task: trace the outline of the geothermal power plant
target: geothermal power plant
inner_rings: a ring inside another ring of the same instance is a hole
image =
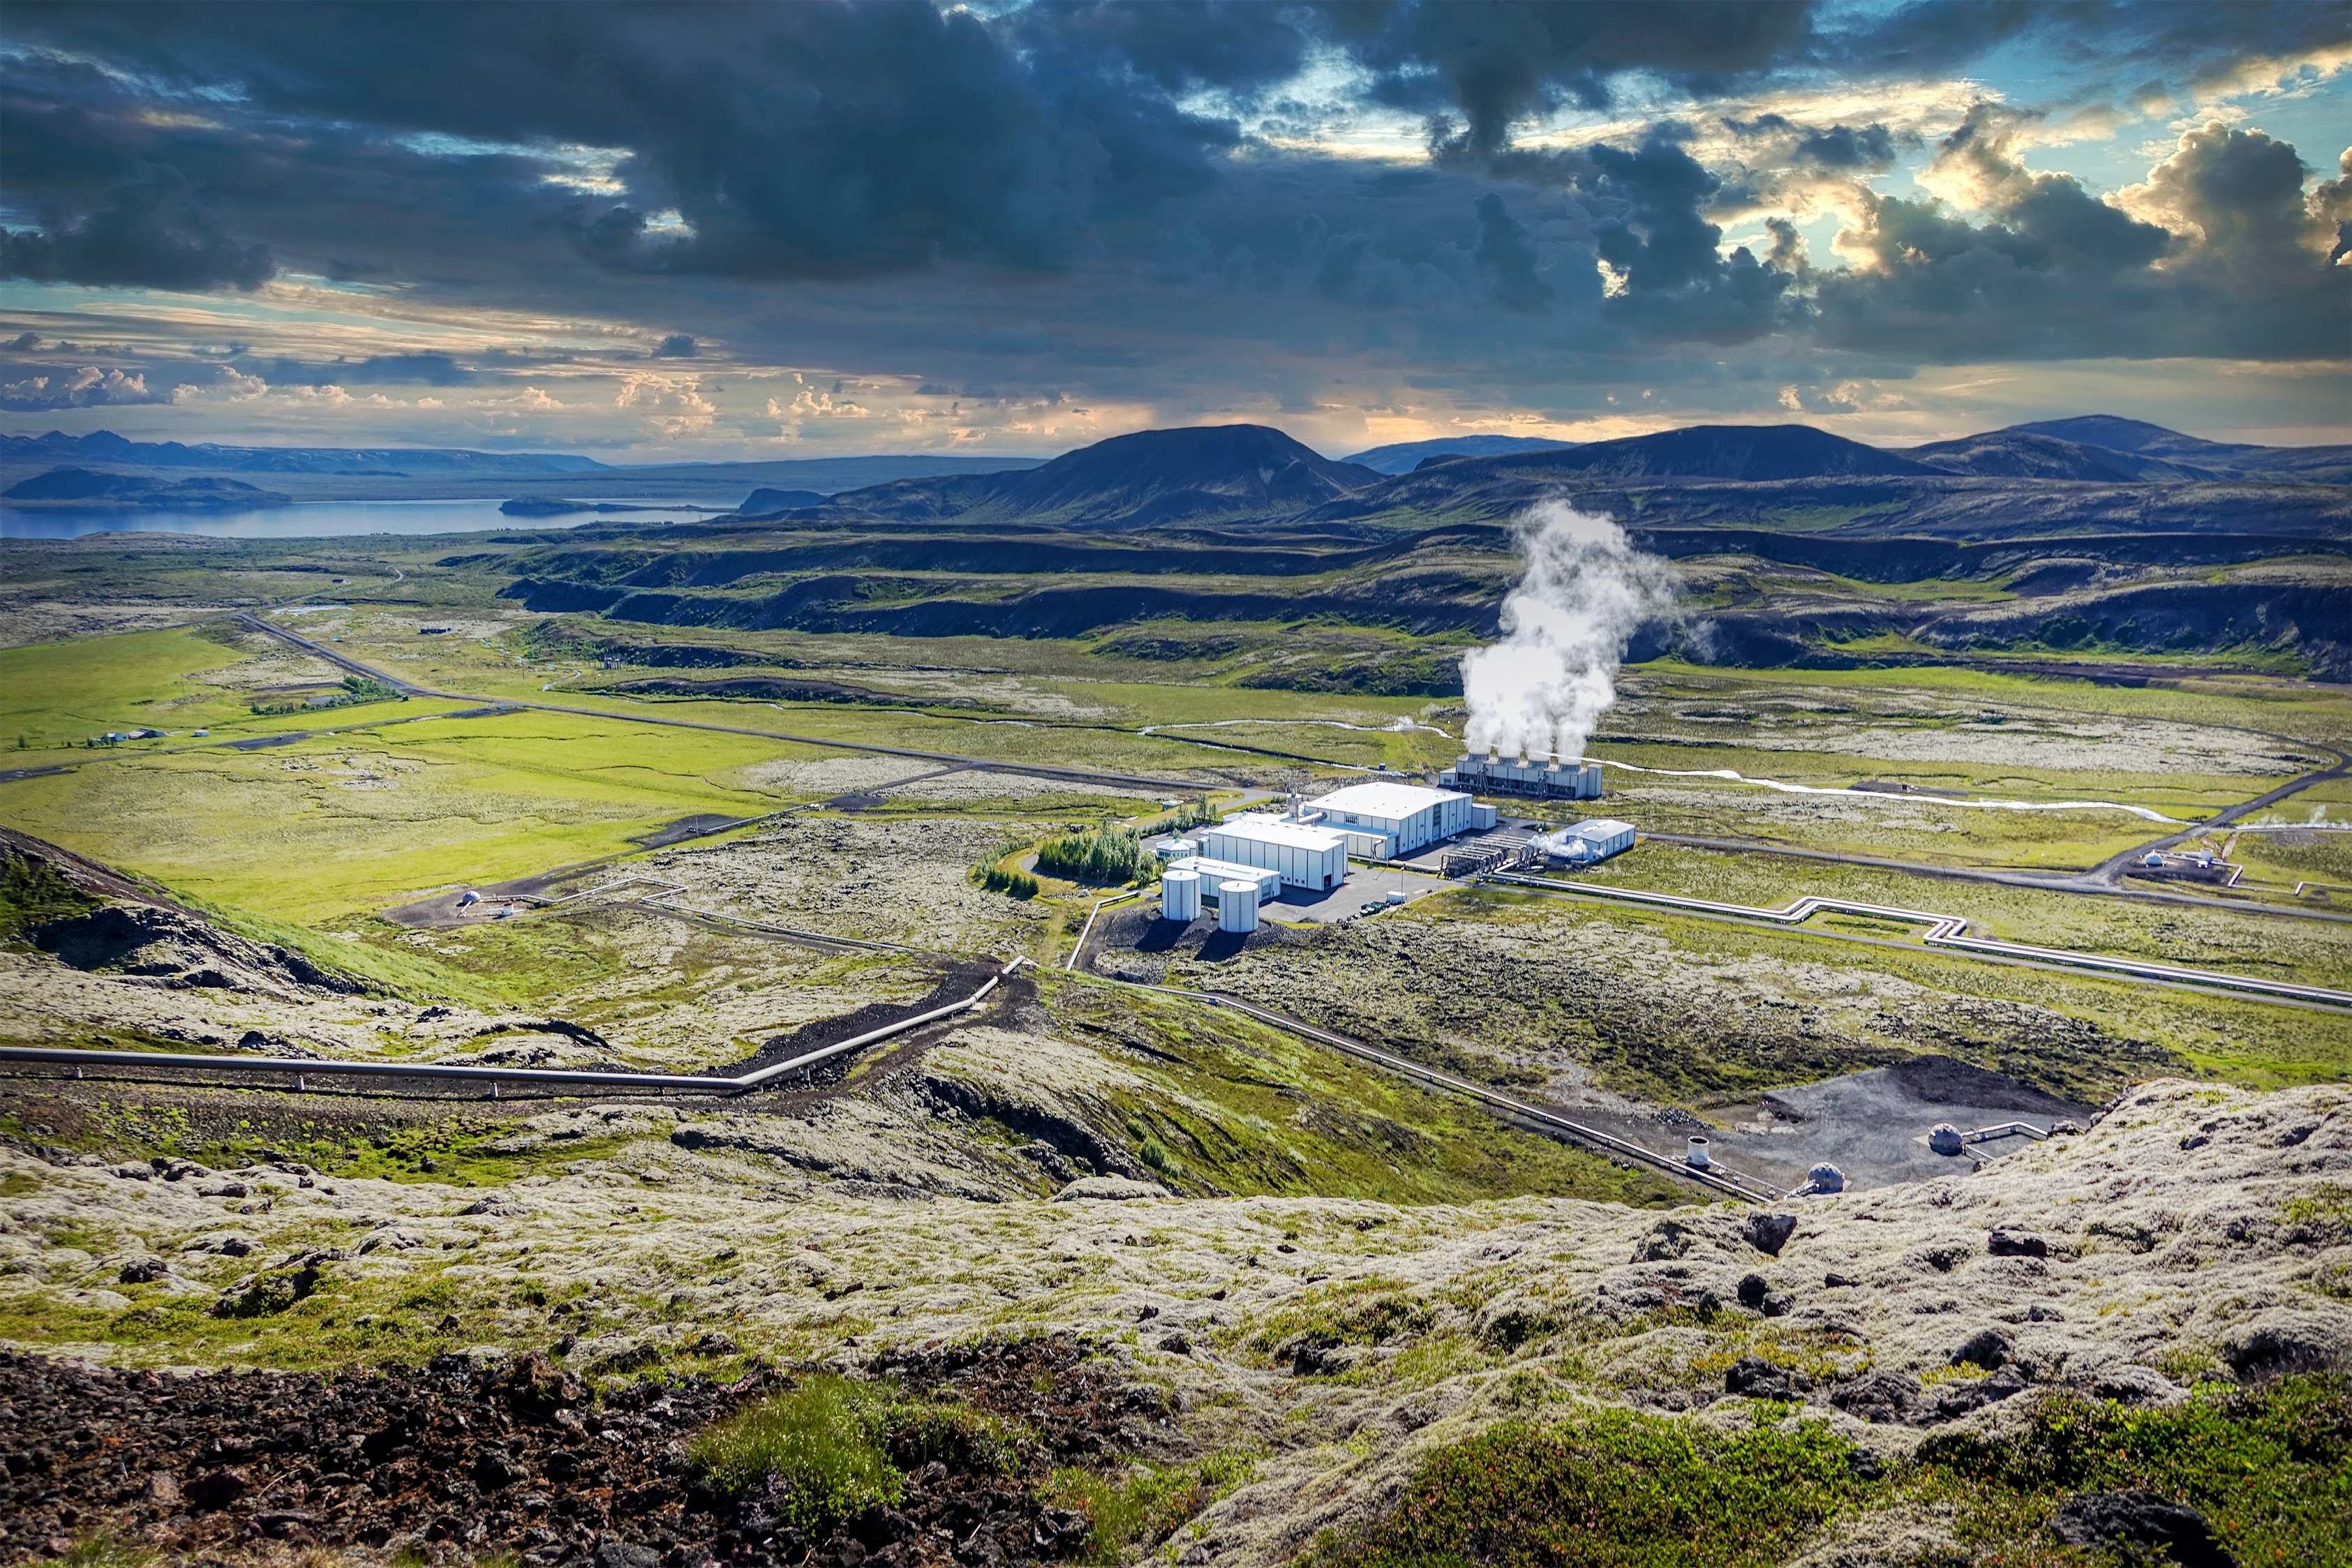
[[[1245,933],[1255,929],[1260,909],[1295,888],[1313,902],[1338,891],[1347,879],[1350,859],[1393,863],[1478,833],[1466,849],[1447,851],[1441,875],[1458,875],[1464,866],[1521,863],[1529,854],[1570,864],[1589,864],[1631,847],[1636,834],[1629,823],[1591,821],[1552,832],[1496,834],[1498,810],[1474,799],[1470,789],[1552,799],[1591,799],[1601,791],[1598,764],[1509,762],[1467,756],[1440,776],[1438,789],[1389,779],[1349,785],[1280,811],[1244,811],[1162,845],[1161,918],[1189,922],[1215,907],[1220,931]]]
[[[1467,753],[1439,776],[1439,784],[1480,791],[1544,799],[1590,800],[1601,796],[1601,766],[1596,762],[1549,758],[1536,761],[1524,755],[1515,760]]]

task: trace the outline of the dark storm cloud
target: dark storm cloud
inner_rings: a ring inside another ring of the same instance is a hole
[[[1811,5],[1788,0],[1657,0],[1639,5],[1566,5],[1538,1],[1457,4],[1445,0],[1392,5],[1333,5],[1324,12],[1335,36],[1381,75],[1377,90],[1386,100],[1416,110],[1451,106],[1463,117],[1433,129],[1433,146],[1454,155],[1484,156],[1506,146],[1512,120],[1548,102],[1566,100],[1598,109],[1612,101],[1611,78],[1625,71],[1644,70],[1699,91],[1761,73],[1790,55],[1811,36]]]
[[[1555,289],[1538,275],[1538,257],[1524,226],[1511,217],[1501,196],[1491,192],[1478,200],[1479,238],[1474,255],[1477,263],[1493,276],[1495,299],[1512,310],[1533,313],[1546,309]]]
[[[622,150],[625,199],[578,201],[564,227],[586,253],[613,267],[761,277],[866,276],[954,258],[1034,267],[1065,265],[1086,245],[1090,223],[1202,186],[1211,177],[1210,155],[1235,143],[1232,123],[1188,113],[1119,71],[1048,69],[1064,59],[1019,54],[982,18],[910,0],[805,0],[794,5],[27,7],[11,16],[36,36],[133,58],[167,85],[236,82],[261,113],[513,144],[555,143]],[[688,234],[667,235],[651,220],[667,207],[681,214]]]
[[[2091,64],[2134,78],[2155,68],[2185,85],[2200,85],[2252,57],[2291,57],[2352,42],[2352,11],[2326,0],[2235,0],[2226,5],[2198,5],[2162,0],[1920,0],[1809,40],[1811,59],[1829,68],[1934,75],[1949,72],[2006,44],[2043,49],[2056,61]],[[2162,82],[2147,82],[2140,90],[2160,88]]]
[[[1861,193],[1904,150],[1888,125],[1762,114],[1721,134],[1708,107],[1572,152],[1513,149],[1514,122],[1552,106],[1624,106],[1627,72],[1693,91],[1854,82],[1946,72],[2003,45],[2110,62],[2119,82],[2179,81],[2338,26],[2326,7],[1917,5],[1885,13],[1790,4],[1122,4],[1087,0],[971,11],[905,0],[779,5],[11,5],[0,60],[0,181],[60,278],[59,246],[119,205],[163,204],[141,167],[176,170],[185,200],[156,224],[188,256],[149,246],[149,276],[234,288],[258,265],[394,286],[422,306],[618,328],[583,361],[682,382],[712,365],[809,365],[924,376],[927,389],[1224,408],[1245,394],[1307,407],[1332,370],[1394,385],[1497,383],[1556,402],[1564,365],[1612,364],[1688,382],[1729,375],[1714,346],[1769,339],[1856,347],[1895,376],[1912,359],[2084,352],[2308,354],[2343,318],[2344,270],[2324,266],[2352,203],[2341,191],[2297,218],[2295,152],[2272,141],[2198,142],[2130,212],[2063,176],[2029,173],[1996,119],[1979,117],[1936,154],[1985,193],[1963,208]],[[1444,119],[1424,167],[1315,151],[1336,114],[1294,78],[1332,50],[1368,73],[1377,99]],[[369,358],[364,339],[248,367],[270,384],[505,382],[563,357],[556,349]],[[1781,194],[1853,188],[1864,274],[1811,268]],[[1763,223],[1770,242],[1721,255],[1724,235]]]
[[[2215,124],[2189,133],[2134,194],[2142,218],[2089,194],[2073,177],[2026,171],[2003,130],[2023,118],[1980,107],[1938,148],[1937,167],[1972,181],[1988,216],[1976,223],[1937,202],[1871,196],[1864,220],[1843,243],[1869,255],[1868,267],[1818,276],[1821,320],[1830,341],[1906,351],[1925,359],[2199,355],[2289,360],[2345,353],[2352,304],[2352,270],[2326,264],[2329,224],[2305,202],[2302,162],[2293,148],[2264,134]]]
[[[477,372],[445,353],[374,355],[363,359],[307,363],[287,359],[262,360],[242,355],[230,361],[243,373],[259,376],[273,384],[312,386],[374,384],[409,384],[445,387],[469,384],[480,379]]]
[[[1839,125],[1804,134],[1792,152],[1795,158],[1822,169],[1843,172],[1874,171],[1891,167],[1895,158],[1895,140],[1886,127],[1879,123],[1858,128]]]
[[[104,189],[87,211],[47,211],[39,228],[0,232],[0,277],[100,286],[142,286],[189,291],[230,287],[250,291],[277,270],[267,244],[243,244],[223,233],[215,218],[196,204],[185,176],[167,164],[138,164],[129,177]]]

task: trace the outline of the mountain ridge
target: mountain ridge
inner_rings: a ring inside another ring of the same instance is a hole
[[[1458,436],[1383,445],[1349,455],[1339,461],[1369,467],[1391,476],[1411,472],[1426,462],[1463,456],[1496,456],[1520,452],[1568,449],[1582,444],[1557,439],[1489,434],[1468,434]]]
[[[1331,461],[1273,427],[1243,423],[1131,433],[1066,453],[1036,468],[992,476],[902,481],[835,496],[835,507],[874,517],[908,519],[953,517],[1001,521],[1013,517],[1077,528],[1135,528],[1250,513],[1300,511],[1370,488],[1387,477],[1372,468]]]

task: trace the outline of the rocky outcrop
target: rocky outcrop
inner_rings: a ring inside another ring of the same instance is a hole
[[[184,911],[145,904],[110,903],[91,912],[33,927],[28,934],[34,943],[76,969],[113,973],[169,988],[214,988],[288,998],[303,992],[350,995],[363,989],[357,979],[322,967],[292,949],[240,936]]]

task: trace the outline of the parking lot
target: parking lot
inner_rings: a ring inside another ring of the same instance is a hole
[[[1307,889],[1286,888],[1279,901],[1263,907],[1265,917],[1285,921],[1330,922],[1356,915],[1364,903],[1384,900],[1391,889],[1402,890],[1409,900],[1454,885],[1442,877],[1426,873],[1351,862],[1346,880],[1331,893],[1318,894]]]

